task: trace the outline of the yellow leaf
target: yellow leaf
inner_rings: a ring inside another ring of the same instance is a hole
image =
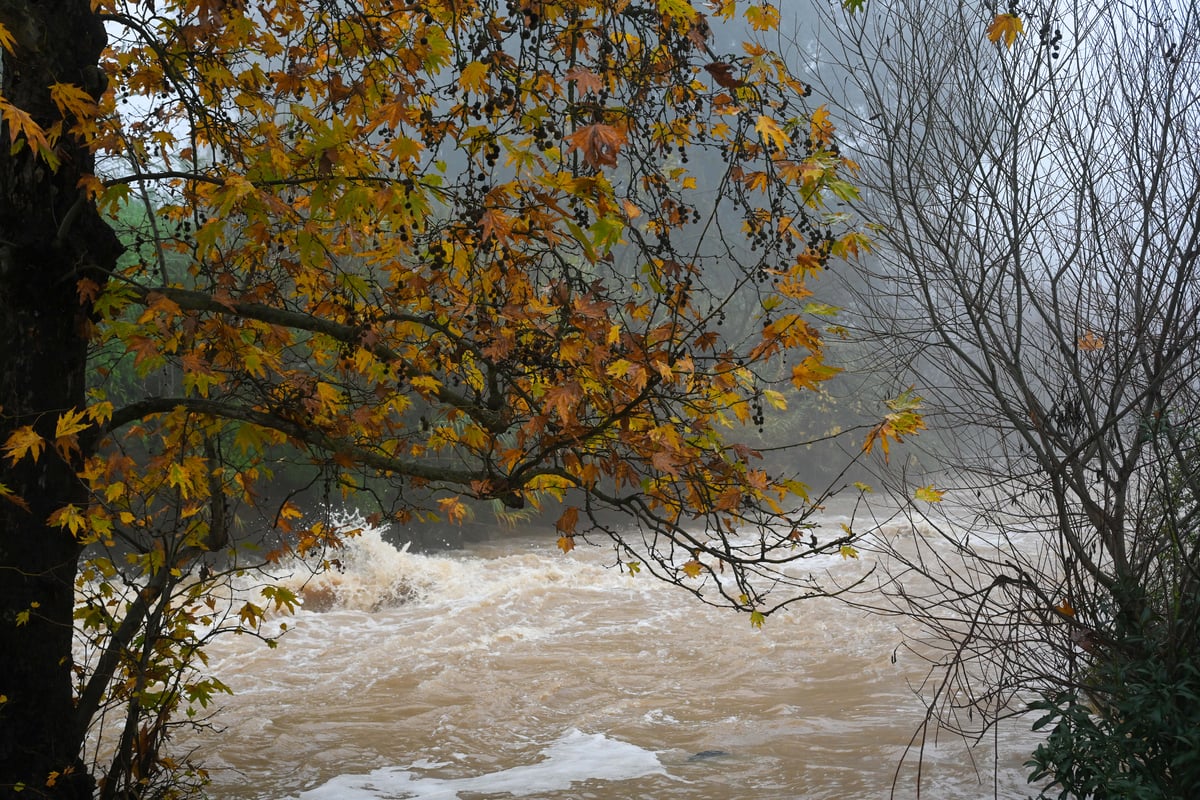
[[[750,622],[751,626],[757,629],[761,629],[765,622],[765,615],[759,611],[752,611],[750,617]]]
[[[834,131],[834,127],[827,107],[823,104],[813,112],[810,118],[810,138],[817,144],[828,144],[832,142]]]
[[[763,139],[771,144],[780,151],[784,150],[787,144],[790,143],[790,138],[779,126],[773,118],[765,115],[760,115],[756,124],[755,129]]]
[[[69,410],[58,418],[56,426],[56,439],[61,439],[78,433],[88,428],[91,423],[82,421],[86,414],[84,410],[75,411]]]
[[[78,535],[79,532],[85,528],[86,521],[80,509],[76,506],[72,504],[61,508],[52,513],[48,519],[48,523],[55,526],[68,528],[73,535]]]
[[[843,559],[858,559],[858,551],[852,545],[841,545],[839,552]]]
[[[3,483],[0,483],[0,498],[16,505],[20,507],[28,513],[30,509],[25,500],[19,496]]]
[[[459,80],[460,85],[463,90],[484,93],[487,88],[487,82],[488,66],[480,61],[473,61],[463,68]]]
[[[96,103],[93,97],[82,89],[72,84],[59,82],[51,84],[50,89],[51,99],[62,113],[82,118],[94,115],[96,108]]]
[[[932,484],[916,490],[915,495],[916,499],[932,503],[942,502],[944,491],[935,489]]]
[[[566,535],[564,536],[560,536],[557,541],[557,546],[561,549],[564,554],[569,552],[575,547],[574,538],[573,536]]]
[[[702,564],[694,558],[682,565],[681,569],[688,577],[695,578],[700,576],[702,569]]]
[[[11,464],[15,464],[28,453],[36,463],[45,444],[45,440],[33,430],[32,426],[24,426],[15,430],[5,442],[3,449]]]
[[[1006,47],[1011,47],[1018,36],[1024,32],[1023,22],[1016,14],[997,14],[987,30],[987,37],[992,42],[997,44],[1002,38]]]
[[[762,2],[747,7],[745,14],[746,19],[754,30],[759,31],[777,30],[780,20],[780,13],[778,8],[773,4],[766,2]]]

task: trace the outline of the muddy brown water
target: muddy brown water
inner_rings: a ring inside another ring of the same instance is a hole
[[[745,616],[703,606],[687,594],[642,575],[632,577],[604,565],[610,551],[582,547],[564,556],[549,538],[507,535],[459,552],[431,556],[398,552],[368,531],[344,560],[345,570],[307,586],[321,612],[303,610],[287,620],[290,630],[273,651],[247,637],[226,637],[211,648],[213,671],[234,689],[214,721],[224,730],[186,735],[176,745],[195,750],[211,773],[210,796],[218,800],[336,800],[528,798],[701,800],[887,798],[896,779],[895,797],[917,797],[913,755],[896,773],[924,706],[911,688],[925,676],[925,666],[903,650],[895,620],[865,614],[831,599],[808,601],[770,618],[763,630],[752,630]],[[1031,796],[1021,765],[1033,743],[1019,720],[973,751],[948,734],[925,747],[920,796],[934,799]],[[851,578],[870,564],[829,557],[805,568]]]

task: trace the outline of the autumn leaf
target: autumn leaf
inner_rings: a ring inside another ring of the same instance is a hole
[[[568,81],[573,82],[579,91],[583,93],[592,93],[598,95],[603,87],[603,82],[599,75],[592,71],[583,67],[577,66],[567,71],[565,75]]]
[[[96,112],[97,105],[93,97],[79,87],[72,84],[58,82],[51,85],[50,90],[51,98],[62,114],[81,118],[91,116]]]
[[[33,430],[32,426],[24,426],[15,430],[8,438],[2,447],[11,464],[15,464],[28,453],[36,463],[45,445],[45,440]]]
[[[30,510],[28,503],[4,484],[0,482],[0,499],[12,503],[27,512],[31,511]]]
[[[834,127],[828,109],[825,105],[821,105],[810,115],[810,138],[815,142],[821,144],[829,144],[833,142]]]
[[[987,29],[987,37],[992,43],[997,43],[1003,39],[1005,46],[1011,48],[1018,36],[1024,32],[1023,22],[1018,15],[1006,13],[996,15]]]
[[[755,129],[763,139],[779,151],[783,151],[790,142],[790,137],[782,130],[774,119],[766,115],[760,115],[755,125]]]
[[[681,565],[681,570],[689,577],[694,579],[699,577],[702,571],[703,566],[701,562],[694,558]]]
[[[460,524],[466,520],[470,511],[465,504],[457,497],[439,498],[438,503],[439,508],[445,516],[448,521],[453,524]]]
[[[62,439],[76,434],[85,430],[91,426],[90,421],[83,421],[88,412],[84,410],[73,411],[69,410],[59,416],[56,425],[56,431],[55,435],[56,439]]]
[[[763,1],[749,5],[745,12],[746,19],[754,30],[759,31],[775,30],[779,27],[780,17],[779,9],[774,4]]]
[[[555,528],[566,536],[571,537],[574,533],[577,525],[579,514],[579,508],[572,506],[565,509],[555,524]]]
[[[574,536],[568,535],[558,537],[557,541],[557,545],[564,554],[568,553],[575,548]]]
[[[712,62],[703,67],[713,78],[716,83],[720,86],[727,89],[735,89],[744,86],[745,82],[735,77],[732,73],[732,65],[722,62]]]
[[[580,128],[565,138],[569,145],[568,152],[581,152],[586,164],[594,169],[603,166],[617,167],[617,155],[620,149],[626,142],[626,135],[612,126],[601,123],[597,123]]]
[[[1055,607],[1055,610],[1063,616],[1071,617],[1075,617],[1075,610],[1068,600],[1064,599],[1060,604]]]
[[[463,90],[484,93],[487,89],[488,64],[478,61],[472,61],[464,67],[459,78],[459,84]]]
[[[1105,345],[1104,339],[1089,329],[1077,339],[1077,346],[1081,351],[1090,352],[1098,351],[1104,349]]]
[[[489,208],[481,215],[480,226],[481,239],[485,241],[492,238],[500,244],[511,238],[513,221],[509,216],[498,210]]]
[[[916,499],[931,503],[937,503],[942,501],[945,491],[936,489],[931,485],[916,489],[915,496]]]

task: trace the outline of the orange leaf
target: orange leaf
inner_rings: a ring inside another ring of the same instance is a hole
[[[997,14],[987,29],[987,37],[991,42],[996,43],[1003,39],[1006,47],[1011,47],[1019,34],[1024,33],[1023,22],[1016,14]]]
[[[574,67],[566,73],[566,78],[575,84],[578,89],[583,93],[589,92],[599,94],[603,86],[603,82],[599,75],[582,67]]]
[[[575,547],[574,538],[573,536],[562,536],[557,540],[557,544],[564,554],[569,552]]]
[[[482,215],[480,219],[481,233],[481,239],[485,241],[494,237],[497,242],[503,242],[511,237],[513,221],[510,217],[497,209],[489,208]]]
[[[577,507],[572,506],[566,508],[555,524],[556,529],[561,532],[567,537],[572,537],[578,521],[579,511]]]
[[[626,143],[626,134],[611,126],[601,123],[596,123],[577,130],[565,138],[569,145],[568,152],[579,151],[583,154],[585,163],[594,168],[602,166],[617,167],[617,155],[622,145]]]

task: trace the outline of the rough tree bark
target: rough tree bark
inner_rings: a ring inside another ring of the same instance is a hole
[[[65,134],[55,148],[61,163],[55,171],[28,146],[11,148],[8,123],[0,134],[0,378],[0,443],[15,429],[28,425],[53,442],[57,417],[63,411],[82,406],[84,399],[88,319],[77,290],[78,279],[88,276],[100,283],[120,252],[116,238],[78,187],[79,177],[92,173],[93,154]],[[91,798],[93,780],[80,760],[81,730],[74,711],[71,650],[74,579],[81,547],[69,532],[46,522],[51,513],[65,504],[87,500],[73,464],[47,451],[36,462],[0,463],[0,481],[29,507],[0,499],[0,797]],[[2,96],[48,130],[61,118],[48,89],[55,82],[75,84],[98,98],[106,83],[97,63],[107,38],[88,0],[62,0],[53,3],[1,0],[0,20],[16,39],[15,51],[3,53]]]

